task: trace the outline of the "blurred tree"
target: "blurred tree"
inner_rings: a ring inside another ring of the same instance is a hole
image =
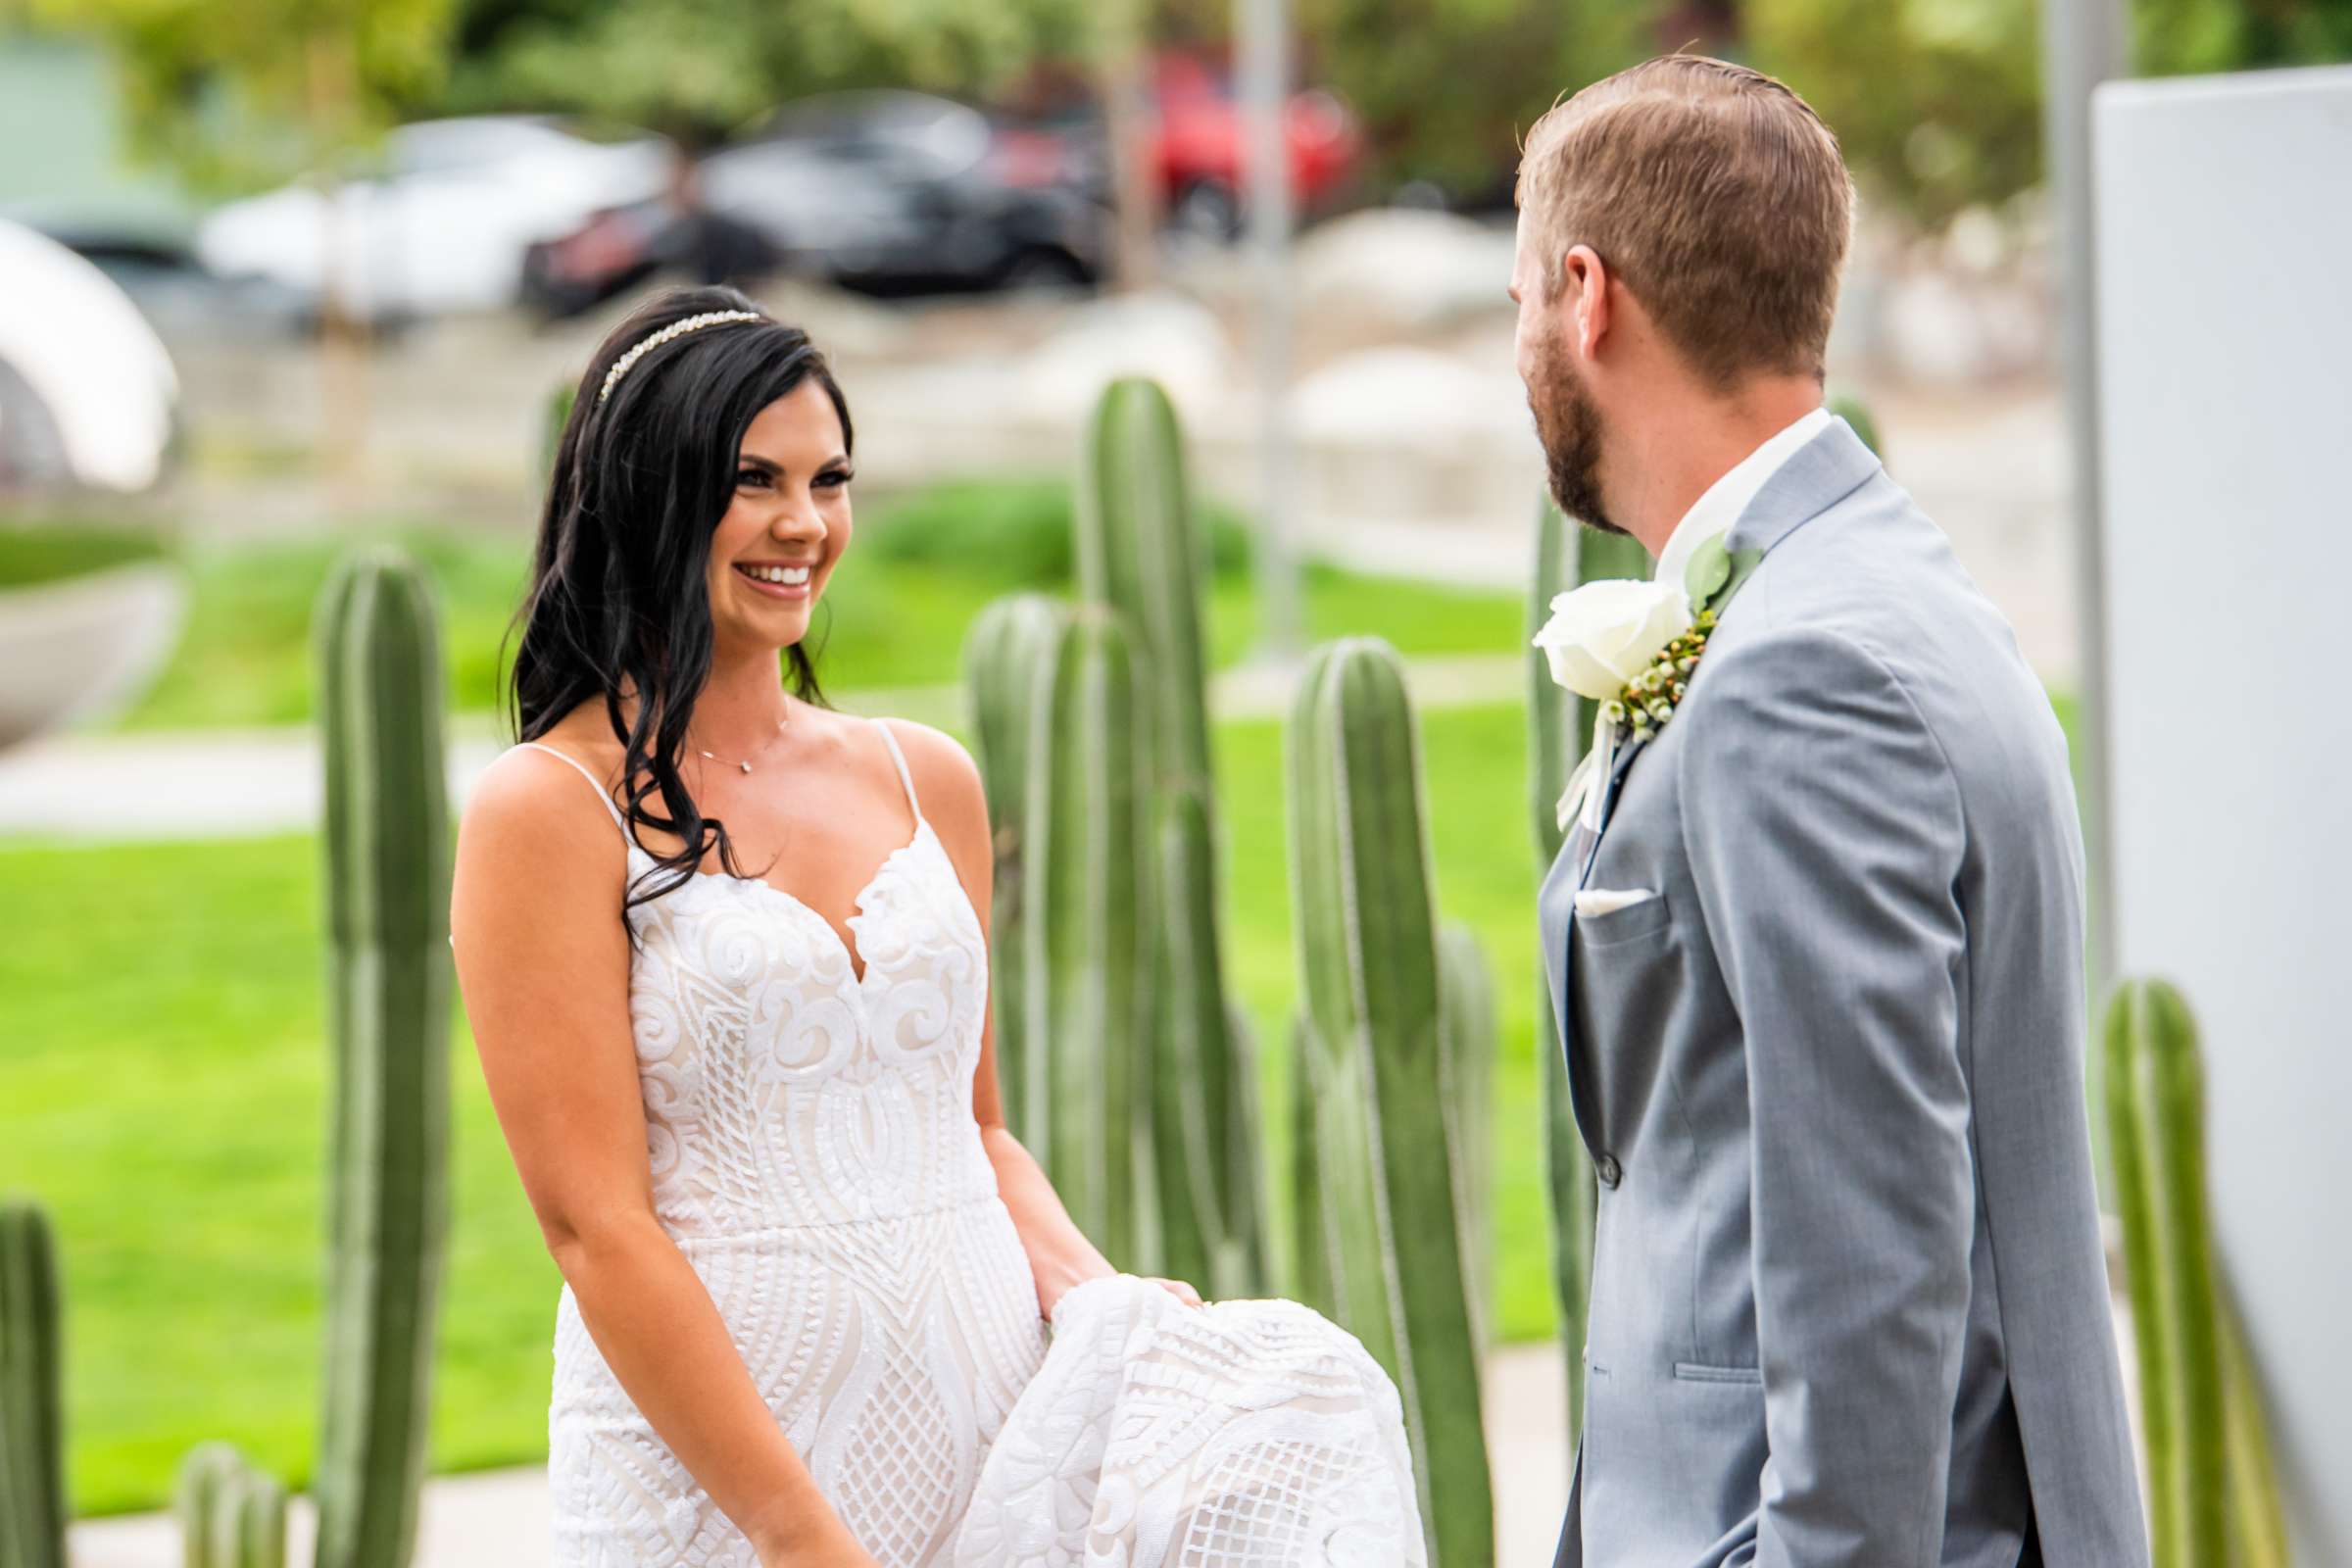
[[[238,0],[232,19],[208,0],[27,0],[35,21],[100,38],[119,65],[130,136],[142,154],[172,166],[200,189],[223,190],[341,168],[398,117],[402,106],[435,92],[448,63],[454,0]]]
[[[2352,0],[2136,0],[2133,19],[2133,46],[2137,70],[2153,76],[2352,60]]]
[[[820,90],[884,84],[985,97],[1040,58],[1084,56],[1098,8],[1080,0],[463,0],[457,30],[458,57],[439,106],[459,110],[533,108],[586,113],[647,126],[694,147],[721,140],[786,99]]]
[[[1865,193],[1931,229],[1969,206],[1999,203],[2039,179],[2040,149],[2037,6],[2031,0],[1748,0],[1743,9],[1748,62],[1785,79],[1832,124]]]
[[[1378,173],[1393,181],[1427,180],[1461,194],[1507,198],[1521,135],[1557,99],[1662,47],[1653,27],[1666,8],[1659,0],[1300,0],[1301,27],[1328,81],[1362,117]]]
[[[1998,204],[2038,181],[2040,171],[2038,26],[2036,0],[1742,0],[1746,58],[1800,91],[1838,131],[1851,166],[1873,196],[1925,227],[1936,227],[1965,207]],[[2217,72],[2352,59],[2352,0],[2132,0],[2135,69],[2147,75]]]

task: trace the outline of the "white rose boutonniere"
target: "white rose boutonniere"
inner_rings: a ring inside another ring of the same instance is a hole
[[[1759,551],[1731,552],[1719,534],[1699,544],[1680,584],[1633,579],[1594,581],[1555,597],[1547,622],[1533,641],[1546,656],[1551,674],[1561,686],[1598,705],[1592,741],[1559,805],[1562,828],[1581,806],[1590,813],[1597,808],[1621,741],[1645,742],[1667,723],[1682,701],[1723,609],[1762,559]]]
[[[1534,643],[1544,652],[1554,680],[1581,697],[1607,703],[1638,678],[1676,636],[1690,627],[1693,617],[1689,597],[1681,586],[1630,579],[1593,581],[1553,598],[1550,616]]]

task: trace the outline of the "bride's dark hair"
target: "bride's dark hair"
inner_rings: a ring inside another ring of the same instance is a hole
[[[688,881],[714,840],[726,871],[742,876],[725,824],[701,813],[678,769],[693,705],[709,676],[713,643],[707,579],[710,540],[732,498],[742,437],[760,412],[813,377],[840,416],[846,451],[854,442],[849,409],[831,370],[805,331],[771,320],[735,288],[706,287],[664,291],[633,313],[600,344],[578,385],[555,457],[537,539],[531,582],[514,622],[521,631],[508,692],[517,740],[537,740],[583,701],[599,698],[622,749],[626,818],[675,834],[682,845],[629,888],[622,912]],[[614,362],[650,337],[694,316],[738,310],[760,316],[693,328],[643,353],[602,402],[598,396]],[[786,650],[792,690],[807,702],[823,703],[811,657],[803,644]],[[630,689],[639,697],[633,720],[624,723],[621,698]]]

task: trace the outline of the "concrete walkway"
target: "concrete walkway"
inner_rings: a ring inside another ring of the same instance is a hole
[[[1568,1482],[1570,1460],[1562,1358],[1555,1345],[1509,1347],[1489,1356],[1482,1383],[1497,1507],[1497,1568],[1544,1568],[1551,1562]],[[550,1505],[543,1467],[532,1467],[431,1480],[426,1484],[415,1568],[541,1568],[550,1563]],[[168,1514],[147,1514],[77,1523],[69,1532],[70,1568],[181,1568],[180,1543],[175,1521]],[[289,1522],[288,1562],[308,1562],[316,1526],[307,1499],[297,1499]]]
[[[81,842],[213,839],[309,830],[318,821],[322,767],[315,729],[301,725],[265,729],[60,734],[0,754],[0,835]],[[1416,659],[1409,667],[1413,697],[1424,709],[1517,700],[1524,691],[1525,667],[1518,654]],[[1266,665],[1225,672],[1213,683],[1212,708],[1223,718],[1274,718],[1288,711],[1296,670]],[[850,692],[837,699],[847,711],[904,717],[944,726],[961,726],[964,697],[957,686]],[[462,805],[476,775],[506,748],[486,715],[463,715],[451,725],[447,762],[452,805]]]

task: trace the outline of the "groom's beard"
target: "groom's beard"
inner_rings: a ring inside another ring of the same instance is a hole
[[[1566,515],[1603,532],[1622,534],[1626,531],[1607,517],[1601,495],[1597,472],[1601,456],[1601,416],[1564,352],[1550,352],[1540,356],[1538,375],[1529,387],[1529,402],[1545,459],[1550,495]]]

